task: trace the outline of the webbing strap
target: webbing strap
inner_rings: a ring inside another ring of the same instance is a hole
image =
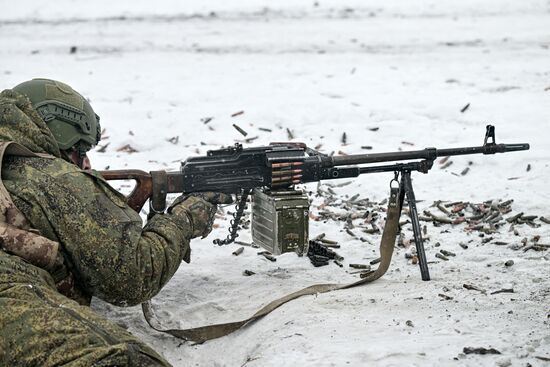
[[[400,214],[398,188],[392,187],[388,206],[386,222],[383,232],[380,247],[380,263],[377,269],[358,281],[347,284],[316,284],[286,295],[267,304],[250,317],[240,321],[211,325],[187,329],[164,329],[156,325],[158,321],[155,316],[151,306],[150,302],[141,303],[144,316],[147,322],[154,330],[165,333],[184,340],[200,343],[227,335],[256,320],[268,314],[282,305],[301,296],[319,294],[341,289],[346,289],[369,283],[381,277],[388,270],[392,256],[395,242],[398,231],[398,226]]]

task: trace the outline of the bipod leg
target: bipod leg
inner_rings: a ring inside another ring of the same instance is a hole
[[[401,185],[405,192],[404,193],[407,197],[409,208],[409,214],[411,219],[419,264],[422,280],[426,281],[430,280],[429,272],[422,236],[416,204],[416,201],[412,185],[411,175],[411,171],[403,171],[402,174]]]
[[[399,212],[401,215],[404,203],[405,193],[404,181],[402,178],[399,182]],[[398,224],[399,232],[400,233],[402,229],[400,224],[399,226]],[[397,178],[397,174],[396,172],[396,176]]]

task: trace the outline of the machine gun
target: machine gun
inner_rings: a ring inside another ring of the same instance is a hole
[[[229,234],[225,240],[214,240],[217,244],[222,245],[232,243],[238,235],[238,226],[245,209],[248,196],[254,188],[266,188],[274,190],[285,189],[297,184],[333,179],[350,178],[369,173],[394,172],[394,182],[398,182],[401,208],[405,194],[407,197],[422,277],[423,280],[430,280],[422,239],[416,204],[411,178],[411,172],[416,171],[427,173],[432,168],[434,160],[440,157],[476,154],[492,154],[528,150],[530,145],[526,143],[512,144],[497,144],[495,140],[495,127],[488,124],[483,145],[479,146],[444,149],[428,148],[419,150],[369,154],[361,154],[341,156],[330,156],[312,149],[301,143],[273,143],[268,146],[245,148],[240,144],[230,147],[208,151],[206,156],[189,158],[182,162],[180,170],[175,172],[153,171],[149,173],[138,170],[117,170],[101,171],[102,176],[108,180],[137,180],[136,186],[128,198],[128,203],[135,211],[140,211],[145,202],[150,198],[150,213],[162,213],[166,208],[166,194],[171,193],[186,193],[212,191],[238,195],[238,199]],[[384,165],[371,165],[384,162],[398,162]]]

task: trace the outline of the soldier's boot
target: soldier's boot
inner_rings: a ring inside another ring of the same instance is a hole
[[[94,313],[89,307],[82,306],[57,292],[52,278],[47,272],[30,264],[19,258],[0,251],[0,366],[58,366],[62,365],[81,366],[170,366],[167,361],[124,329]]]

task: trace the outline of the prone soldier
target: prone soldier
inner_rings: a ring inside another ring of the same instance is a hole
[[[166,360],[127,331],[94,313],[88,306],[92,295],[119,306],[133,306],[150,299],[170,280],[182,261],[190,261],[190,239],[208,235],[211,230],[217,204],[231,202],[231,196],[215,193],[192,194],[179,197],[165,213],[152,217],[144,227],[139,215],[127,205],[125,197],[112,188],[98,173],[92,170],[86,153],[99,142],[101,133],[99,119],[86,99],[66,84],[48,79],[34,79],[0,93],[0,310],[0,366],[55,366],[68,364],[79,366],[169,366]]]

